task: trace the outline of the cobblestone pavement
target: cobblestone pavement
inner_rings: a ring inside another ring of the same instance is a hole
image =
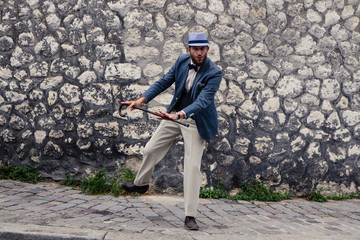
[[[90,239],[126,239],[157,239],[216,239],[225,237],[229,239],[340,239],[360,239],[360,200],[332,201],[325,203],[312,202],[301,199],[289,200],[278,202],[255,202],[201,199],[197,220],[200,227],[200,231],[186,231],[183,226],[184,215],[183,206],[183,198],[179,196],[157,195],[150,194],[137,197],[114,197],[110,195],[84,195],[79,191],[53,183],[46,183],[30,184],[12,181],[0,180],[0,223],[3,232],[7,223],[20,229],[26,226],[35,226],[62,229],[66,232],[77,231],[80,236],[81,230],[98,231],[102,237]]]

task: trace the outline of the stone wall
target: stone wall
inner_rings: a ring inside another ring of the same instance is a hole
[[[139,111],[128,112],[128,118],[121,118],[118,114],[119,101],[135,99],[170,68],[179,54],[186,52],[185,44],[189,31],[205,31],[212,42],[209,57],[223,69],[224,77],[216,98],[219,114],[220,134],[209,143],[203,159],[203,184],[209,186],[222,182],[227,189],[234,188],[244,181],[255,178],[280,190],[286,190],[298,196],[320,187],[333,192],[345,192],[358,191],[360,187],[360,102],[359,27],[360,5],[359,0],[181,0],[44,0],[9,0],[0,2],[0,144],[1,162],[22,165],[38,165],[45,176],[60,179],[68,172],[75,173],[78,178],[104,167],[113,174],[123,164],[136,170],[140,162],[142,149],[158,124],[158,120]],[[174,144],[173,149],[155,169],[154,178],[155,191],[182,192],[182,176],[183,144],[180,137]],[[172,88],[147,105],[151,110],[164,109],[171,99]]]

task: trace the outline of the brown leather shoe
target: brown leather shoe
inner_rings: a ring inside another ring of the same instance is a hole
[[[185,221],[185,228],[189,230],[199,230],[199,227],[196,222],[195,218],[190,216],[186,216]]]
[[[123,182],[122,181],[121,186],[125,191],[132,193],[132,192],[136,192],[142,194],[147,193],[145,192],[149,189],[149,185],[141,186],[137,186],[132,182]]]

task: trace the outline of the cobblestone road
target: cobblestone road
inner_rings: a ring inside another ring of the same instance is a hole
[[[27,224],[68,229],[85,229],[103,231],[104,235],[103,239],[124,239],[120,236],[132,236],[145,239],[215,239],[219,238],[238,239],[302,239],[306,238],[311,239],[360,239],[360,200],[332,201],[325,203],[317,203],[299,199],[276,202],[255,202],[201,199],[197,220],[200,227],[200,231],[186,231],[183,226],[184,215],[183,206],[183,198],[179,196],[157,195],[145,195],[138,197],[114,197],[110,195],[99,195],[95,196],[85,195],[79,191],[52,183],[29,184],[19,182],[0,180],[0,223],[8,223],[26,226]]]

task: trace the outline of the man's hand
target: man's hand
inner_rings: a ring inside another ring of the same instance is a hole
[[[133,108],[134,106],[139,107],[142,105],[140,104],[146,103],[146,99],[143,97],[140,98],[135,101],[120,102],[122,103],[120,104],[125,104],[130,105],[126,108],[132,111],[133,110],[135,109]]]
[[[180,118],[179,115],[177,113],[171,114],[163,112],[159,110],[159,111],[156,112],[156,113],[164,116],[164,118],[159,117],[156,119],[161,120],[167,120],[169,119],[176,120],[184,118],[184,115],[181,111],[180,114]]]

